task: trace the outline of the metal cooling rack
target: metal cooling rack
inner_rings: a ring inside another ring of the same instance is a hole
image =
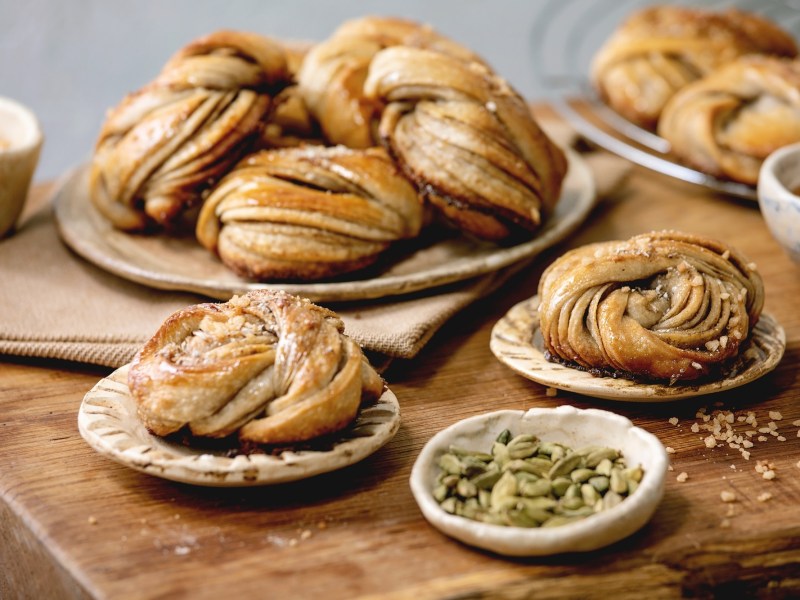
[[[751,200],[757,199],[755,187],[717,178],[677,163],[669,153],[670,145],[666,140],[626,120],[601,101],[589,83],[588,77],[591,60],[599,48],[628,15],[656,2],[652,0],[546,0],[538,13],[530,34],[534,78],[545,99],[586,139],[634,163],[672,177],[730,195]],[[680,2],[698,8],[723,10],[732,6],[762,15],[776,22],[800,40],[800,0],[739,0],[735,2],[719,0]]]

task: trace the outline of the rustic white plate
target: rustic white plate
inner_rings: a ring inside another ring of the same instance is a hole
[[[412,492],[425,518],[443,532],[465,543],[506,555],[517,556],[537,556],[568,552],[590,551],[613,543],[630,535],[639,529],[651,518],[663,496],[665,476],[668,469],[668,458],[664,447],[655,436],[638,427],[625,417],[610,412],[595,409],[581,410],[571,406],[561,406],[554,409],[536,408],[525,411],[504,410],[476,416],[460,421],[438,433],[424,446],[413,467],[410,482]],[[615,507],[573,523],[551,528],[533,528],[509,527],[483,523],[446,513],[431,494],[439,471],[438,458],[452,445],[471,450],[486,452],[499,433],[507,428],[515,435],[524,433],[533,434],[543,440],[561,443],[573,448],[595,445],[608,446],[620,450],[630,468],[640,464],[645,474],[637,490]]]
[[[569,168],[561,198],[553,215],[533,240],[514,246],[504,248],[459,236],[415,247],[411,243],[408,253],[386,260],[382,267],[368,270],[369,275],[355,274],[346,279],[319,283],[257,283],[238,277],[191,237],[180,237],[132,235],[115,229],[98,212],[88,198],[88,166],[82,166],[67,176],[55,195],[55,213],[61,237],[74,252],[103,269],[126,279],[160,289],[188,291],[226,300],[236,293],[265,288],[279,289],[317,301],[340,301],[378,298],[428,289],[495,271],[523,259],[532,257],[565,238],[584,221],[594,204],[595,186],[591,172],[580,155],[568,150]]]
[[[357,462],[375,452],[390,440],[398,430],[400,421],[399,406],[395,395],[387,389],[376,403],[361,408],[354,424],[341,432],[341,437],[333,439],[326,450],[308,450],[284,451],[277,455],[257,454],[225,456],[223,452],[187,447],[150,434],[137,417],[135,400],[131,397],[127,383],[128,364],[99,381],[85,396],[79,410],[78,425],[81,435],[96,451],[126,466],[158,477],[191,484],[219,487],[237,487],[284,483],[335,470]]]
[[[490,342],[490,349],[500,361],[521,375],[546,386],[595,397],[616,400],[638,402],[665,402],[728,390],[748,383],[772,371],[779,363],[784,353],[786,344],[785,332],[770,314],[762,313],[752,335],[750,345],[746,347],[728,369],[725,378],[698,383],[677,383],[673,385],[653,383],[640,383],[621,378],[598,377],[584,371],[546,360],[544,355],[543,340],[539,330],[538,295],[513,306],[493,327]]]

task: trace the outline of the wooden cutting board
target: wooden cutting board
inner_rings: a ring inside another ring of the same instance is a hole
[[[574,238],[547,253],[493,295],[451,319],[415,360],[395,363],[385,375],[401,404],[403,422],[395,439],[367,460],[343,470],[288,485],[250,489],[210,489],[174,483],[129,470],[94,453],[77,434],[76,417],[81,398],[108,370],[69,363],[6,357],[0,364],[0,598],[199,598],[236,597],[413,598],[722,597],[787,597],[800,595],[800,440],[796,423],[800,418],[800,267],[791,263],[768,232],[756,206],[726,199],[637,168],[620,194],[600,205]],[[670,403],[640,404],[602,401],[565,393],[549,398],[544,387],[521,377],[498,362],[488,350],[491,327],[511,306],[534,294],[542,268],[565,249],[598,240],[623,238],[655,228],[671,228],[728,239],[756,262],[767,286],[766,307],[785,328],[788,341],[785,357],[776,370],[759,381],[719,395]],[[523,409],[564,404],[603,408],[625,415],[674,449],[664,498],[651,522],[633,536],[597,552],[532,559],[507,559],[460,544],[427,525],[414,502],[407,482],[414,459],[431,435],[461,418],[500,408]],[[733,412],[736,431],[750,428],[736,419],[752,410],[762,428],[773,422],[779,433],[755,442],[748,460],[727,444],[708,449],[703,440],[701,408]],[[759,460],[771,463],[776,478],[767,481],[755,468]],[[722,502],[721,492],[735,493],[735,503]]]

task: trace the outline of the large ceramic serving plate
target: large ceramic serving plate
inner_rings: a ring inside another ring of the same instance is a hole
[[[375,402],[361,407],[355,421],[347,428],[316,445],[267,453],[231,454],[230,450],[193,447],[150,434],[136,415],[136,403],[130,394],[127,382],[127,364],[100,381],[87,393],[79,409],[78,422],[79,431],[88,444],[101,454],[130,468],[162,478],[197,485],[219,487],[241,487],[283,483],[302,479],[348,466],[369,456],[391,440],[399,428],[400,420],[399,404],[394,394],[388,390]]]
[[[539,302],[537,295],[514,306],[494,326],[491,336],[490,347],[495,356],[508,367],[527,378],[550,387],[589,396],[613,400],[639,402],[662,402],[724,391],[746,384],[772,371],[779,363],[784,353],[786,344],[785,332],[771,315],[763,313],[753,331],[749,345],[744,346],[738,357],[727,369],[724,377],[695,383],[677,383],[673,385],[654,383],[643,383],[621,378],[599,377],[581,370],[546,360],[539,324],[538,306]]]
[[[56,194],[55,208],[60,234],[67,245],[79,255],[103,269],[126,279],[160,289],[188,291],[226,300],[233,294],[264,288],[279,288],[315,301],[337,301],[367,299],[396,295],[432,288],[492,272],[521,260],[532,257],[565,238],[585,220],[595,201],[595,187],[591,172],[579,155],[569,151],[569,170],[556,211],[533,240],[511,247],[502,247],[457,236],[427,243],[409,243],[403,252],[388,257],[385,261],[361,275],[320,283],[257,283],[238,277],[190,236],[178,237],[133,235],[116,230],[94,208],[88,197],[88,167],[80,167],[66,177]]]

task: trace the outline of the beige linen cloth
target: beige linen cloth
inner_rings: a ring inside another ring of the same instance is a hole
[[[73,254],[59,239],[50,202],[23,222],[14,235],[0,242],[0,354],[53,358],[117,367],[129,362],[144,342],[152,336],[167,316],[188,305],[211,300],[194,294],[154,290],[107,273]],[[519,265],[513,265],[504,270],[464,282],[398,299],[393,298],[334,307],[345,322],[346,333],[366,349],[390,358],[413,358],[445,321],[472,302],[498,288]],[[595,174],[599,197],[606,195],[627,175],[628,165],[622,160],[603,153],[593,153],[586,159]],[[563,140],[568,133],[554,130],[554,136]]]

